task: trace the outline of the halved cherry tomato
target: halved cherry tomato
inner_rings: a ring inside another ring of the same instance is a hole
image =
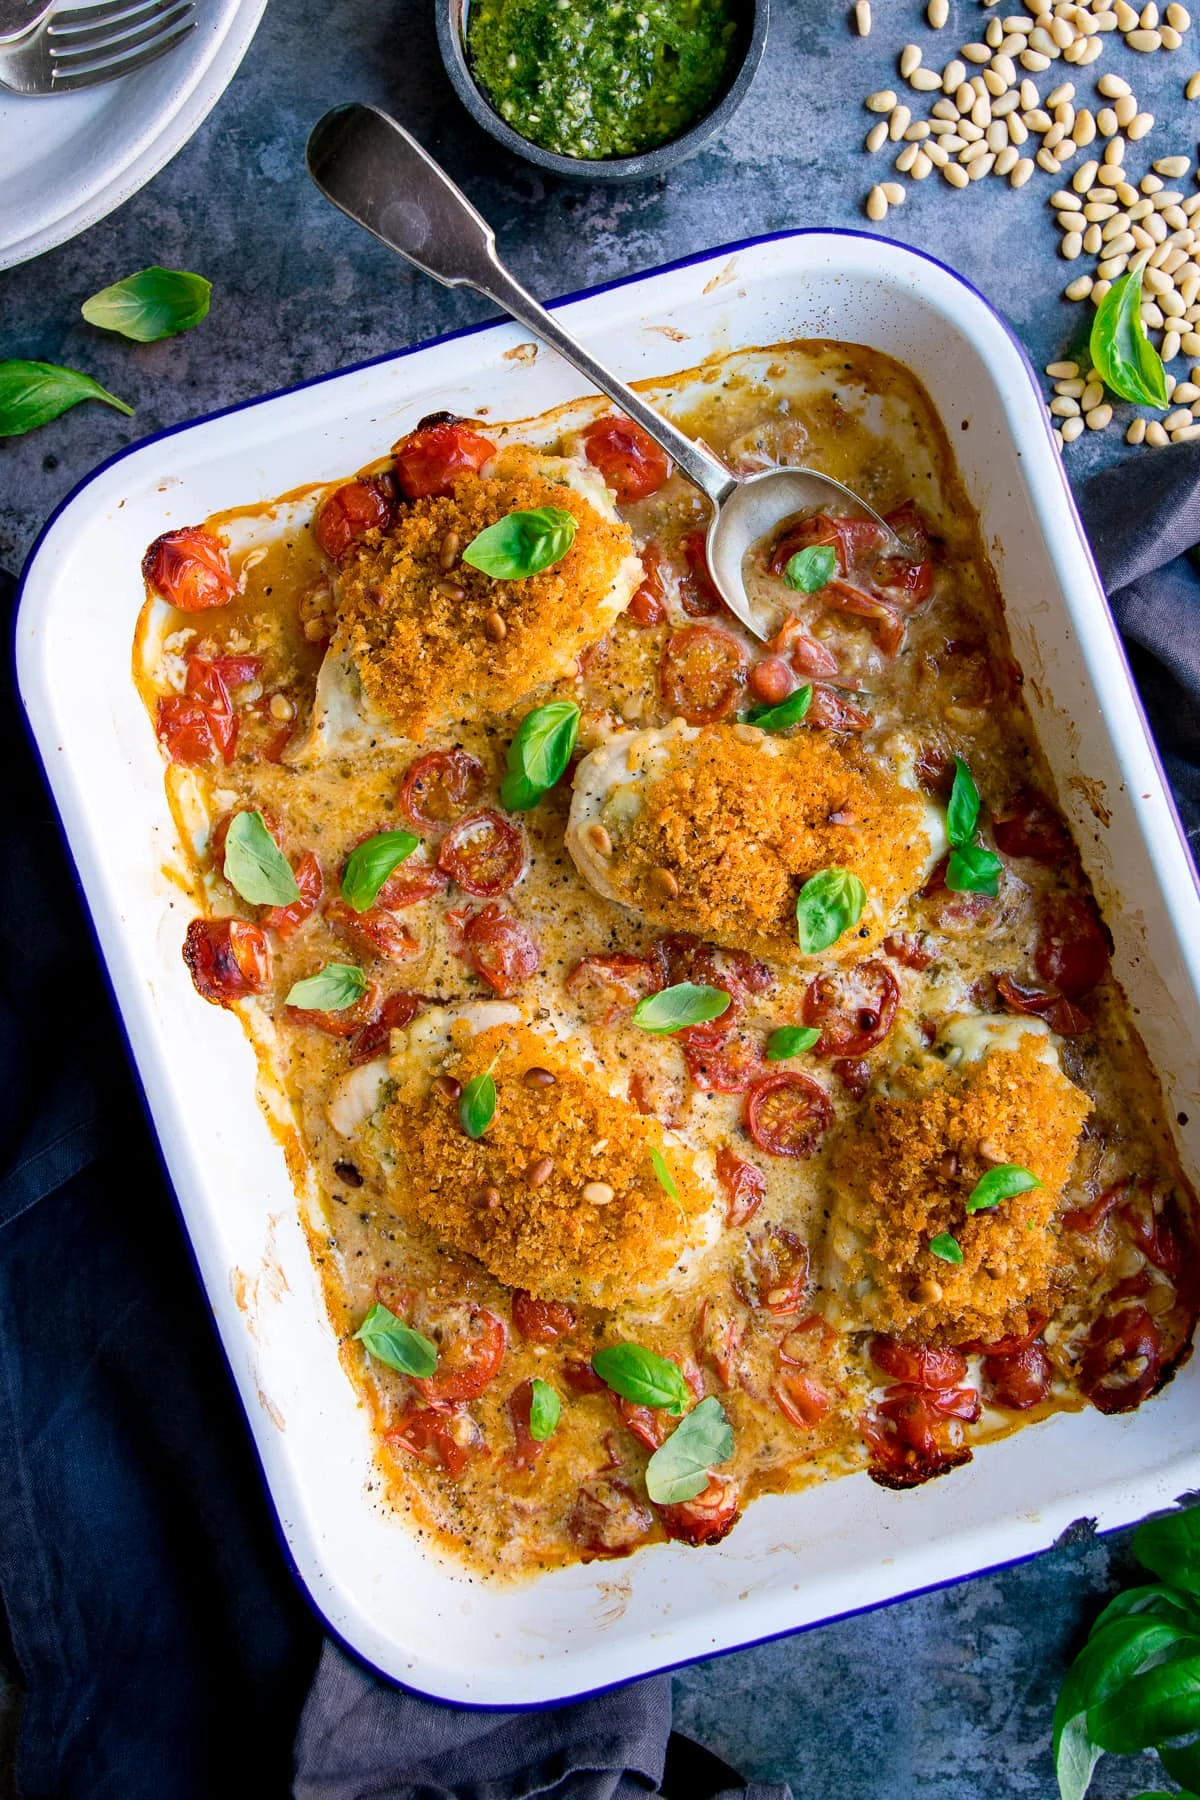
[[[1051,1383],[1051,1365],[1042,1344],[1034,1342],[1007,1356],[989,1355],[983,1360],[982,1371],[987,1397],[992,1403],[1009,1410],[1025,1411],[1046,1399]]]
[[[721,1144],[716,1161],[717,1178],[726,1196],[726,1223],[730,1228],[745,1225],[762,1204],[766,1191],[766,1177],[756,1164],[737,1156],[729,1144]]]
[[[402,493],[410,500],[432,497],[444,497],[452,494],[455,482],[465,475],[477,473],[496,453],[496,445],[470,428],[468,424],[449,415],[435,415],[399,440],[392,448],[395,476]]]
[[[669,1538],[684,1542],[694,1547],[720,1542],[732,1530],[740,1515],[739,1492],[730,1479],[713,1474],[702,1493],[689,1501],[663,1505],[658,1508],[658,1516]]]
[[[834,1060],[831,1065],[831,1070],[844,1090],[854,1099],[862,1099],[870,1088],[872,1077],[870,1064],[861,1059],[840,1058]]]
[[[829,971],[815,977],[806,990],[802,1004],[802,1016],[806,1026],[819,1029],[821,1034],[813,1049],[816,1055],[858,1059],[884,1041],[894,1021],[900,998],[899,984],[885,962],[871,959],[848,968]]]
[[[743,647],[726,631],[707,625],[692,625],[671,633],[665,643],[660,666],[660,687],[665,702],[673,712],[695,726],[714,723],[728,716],[734,710],[745,679],[747,660]]]
[[[390,995],[383,1003],[377,1016],[359,1030],[350,1048],[350,1064],[355,1067],[389,1051],[391,1031],[405,1028],[428,1003],[427,996],[400,989]]]
[[[1080,999],[1106,977],[1109,968],[1110,952],[1107,933],[1090,898],[1069,894],[1052,896],[1043,903],[1035,962],[1038,972],[1046,982],[1072,1000]]]
[[[449,878],[436,865],[424,862],[406,862],[400,866],[381,888],[377,896],[377,904],[391,911],[399,911],[428,900],[445,891],[449,884]]]
[[[860,1422],[861,1434],[870,1452],[868,1474],[879,1486],[900,1491],[921,1485],[971,1460],[971,1450],[964,1444],[951,1442],[944,1423],[929,1404],[933,1396],[915,1389],[905,1402],[894,1402],[890,1414],[867,1414]]]
[[[188,658],[185,680],[185,693],[206,708],[213,742],[226,764],[232,762],[237,739],[238,722],[226,683],[217,662],[193,656]]]
[[[496,1376],[504,1356],[507,1336],[499,1316],[471,1302],[459,1301],[418,1307],[419,1328],[438,1344],[439,1364],[433,1376],[417,1379],[414,1384],[433,1404],[444,1405],[468,1401],[481,1395]]]
[[[463,952],[471,968],[500,996],[505,997],[519,984],[537,971],[541,958],[537,945],[525,925],[495,902],[491,902],[472,916],[462,929]]]
[[[904,617],[895,605],[845,580],[834,578],[820,592],[821,601],[835,610],[866,619],[875,626],[880,650],[886,657],[894,657],[903,645],[905,630]]]
[[[1088,1015],[1061,994],[1022,986],[1006,973],[995,976],[997,991],[1009,1011],[1038,1017],[1048,1024],[1052,1031],[1063,1036],[1077,1035],[1091,1029],[1091,1021]]]
[[[754,663],[749,672],[747,687],[756,702],[776,706],[789,696],[799,684],[791,664],[781,656],[767,656]]]
[[[877,559],[872,572],[872,585],[887,599],[905,611],[911,611],[925,602],[933,592],[934,573],[929,536],[924,520],[914,502],[909,501],[885,515],[885,521],[901,541],[904,553]]]
[[[210,665],[217,673],[228,690],[232,692],[258,681],[262,671],[262,658],[254,655],[222,654],[211,659]]]
[[[661,1409],[633,1402],[611,1393],[610,1399],[619,1419],[645,1447],[652,1451],[660,1447],[675,1427],[677,1421],[668,1413]],[[679,1366],[695,1402],[702,1399],[704,1386],[702,1374],[694,1364],[683,1364],[673,1355],[669,1360]]]
[[[400,807],[418,831],[429,833],[443,832],[467,809],[473,806],[485,786],[486,774],[482,764],[467,752],[457,749],[426,753],[410,765],[401,782],[398,797]]]
[[[1159,1386],[1163,1342],[1158,1327],[1143,1305],[1132,1305],[1114,1313],[1102,1314],[1093,1324],[1080,1368],[1079,1384],[1086,1397],[1104,1415],[1134,1410]]]
[[[605,1382],[594,1371],[589,1361],[569,1357],[561,1365],[562,1378],[574,1393],[582,1395],[608,1392]]]
[[[764,1041],[761,1035],[740,1029],[728,1031],[716,1042],[711,1042],[712,1032],[705,1033],[703,1027],[693,1027],[677,1034],[692,1084],[701,1092],[741,1093],[762,1077],[769,1067],[765,1059]],[[704,1034],[694,1038],[693,1033]]]
[[[1066,1229],[1084,1233],[1094,1231],[1112,1211],[1116,1208],[1129,1192],[1132,1186],[1131,1179],[1125,1178],[1103,1189],[1090,1206],[1072,1209],[1063,1214],[1062,1223]]]
[[[712,579],[707,556],[706,535],[705,530],[697,530],[687,534],[680,543],[687,567],[687,572],[679,584],[679,596],[684,612],[691,617],[710,617],[726,611],[725,604]]]
[[[264,928],[276,930],[283,938],[291,937],[311,915],[322,898],[323,890],[323,877],[319,861],[313,852],[305,851],[294,865],[293,872],[300,893],[299,898],[285,905],[270,908],[261,916]]]
[[[932,1389],[922,1386],[901,1383],[888,1387],[878,1407],[879,1413],[896,1424],[901,1437],[915,1449],[924,1449],[924,1433],[931,1428],[935,1419],[956,1419],[969,1423],[978,1421],[982,1409],[980,1396],[975,1389],[967,1387]]]
[[[859,561],[870,556],[888,540],[874,521],[819,513],[795,522],[786,528],[775,546],[769,565],[771,573],[782,576],[792,556],[807,548],[825,546],[833,548],[837,554],[839,571],[844,576],[851,573]]]
[[[188,926],[182,953],[195,987],[202,997],[216,1005],[227,1006],[246,995],[265,991],[270,977],[270,952],[267,939],[259,926],[236,919],[193,919]]]
[[[901,931],[889,935],[882,944],[885,953],[908,968],[918,971],[928,968],[935,959],[936,953],[925,934]]]
[[[875,723],[872,715],[852,703],[843,691],[821,683],[815,683],[813,689],[813,695],[804,723],[811,728],[847,733],[865,731]]]
[[[823,1087],[814,1080],[797,1072],[784,1071],[759,1079],[747,1092],[743,1116],[746,1127],[757,1146],[768,1154],[792,1158],[806,1158],[814,1152],[833,1119],[833,1108]]]
[[[314,521],[314,531],[321,549],[331,560],[339,560],[353,543],[373,528],[384,529],[392,522],[393,506],[391,498],[382,491],[376,480],[352,481],[338,488],[323,503]]]
[[[421,947],[417,938],[389,912],[378,906],[358,912],[342,899],[335,899],[325,909],[325,920],[343,937],[366,956],[384,958],[392,962],[399,963],[410,959],[419,953]]]
[[[564,987],[585,1020],[590,1023],[611,1025],[626,1016],[640,999],[661,989],[664,980],[656,960],[627,953],[614,953],[586,955],[565,978]]]
[[[289,1005],[285,1007],[285,1016],[293,1023],[321,1031],[326,1035],[338,1038],[354,1037],[377,1019],[380,1003],[380,990],[378,982],[370,981],[361,997],[348,1007],[337,1010],[309,1009]]]
[[[1047,1314],[1031,1314],[1027,1330],[1022,1333],[1010,1333],[996,1339],[976,1339],[963,1342],[957,1347],[964,1355],[975,1353],[1002,1358],[1013,1356],[1029,1347],[1041,1334],[1047,1322]]]
[[[775,977],[769,965],[743,951],[710,944],[689,932],[668,933],[657,942],[654,953],[661,958],[670,984],[686,981],[725,988],[736,1000],[747,994],[761,995],[769,992],[774,984]]]
[[[487,809],[467,815],[453,826],[443,839],[437,865],[463,890],[476,897],[493,898],[508,891],[519,879],[526,865],[526,843],[521,829],[496,811]]]
[[[515,1328],[525,1340],[543,1344],[553,1343],[573,1330],[577,1322],[575,1311],[567,1303],[540,1299],[523,1289],[516,1289],[513,1294],[512,1307],[512,1321]]]
[[[1145,1183],[1142,1192],[1120,1207],[1121,1216],[1134,1243],[1148,1261],[1174,1281],[1180,1276],[1184,1260],[1184,1239],[1183,1224],[1174,1196],[1170,1196],[1159,1211],[1155,1210],[1153,1194]]]
[[[743,1308],[723,1299],[708,1295],[701,1306],[694,1333],[697,1354],[714,1368],[724,1387],[729,1390],[735,1385],[742,1342],[749,1320]]]
[[[648,627],[659,624],[666,617],[666,609],[662,573],[662,555],[657,545],[652,543],[645,546],[640,553],[644,574],[643,581],[632,597],[626,609],[629,617],[640,627]]]
[[[682,1118],[686,1096],[683,1083],[659,1063],[637,1063],[630,1071],[628,1091],[630,1102],[645,1116],[652,1116],[669,1126],[676,1126]]]
[[[534,1439],[530,1427],[533,1392],[532,1380],[526,1379],[513,1390],[508,1399],[507,1406],[514,1437],[514,1445],[509,1457],[511,1465],[522,1472],[532,1470],[546,1447],[546,1441]]]
[[[967,1361],[958,1349],[906,1345],[885,1334],[876,1334],[872,1339],[870,1349],[871,1361],[886,1375],[896,1382],[938,1390],[952,1388],[965,1379],[967,1372]]]
[[[998,850],[1004,855],[1054,865],[1073,856],[1073,846],[1064,820],[1052,803],[1032,787],[1022,787],[999,809],[993,812],[993,832]]]
[[[809,1284],[810,1258],[808,1246],[797,1234],[781,1226],[771,1225],[747,1237],[743,1248],[741,1264],[734,1286],[747,1304],[760,1307],[777,1317],[787,1317],[798,1311],[806,1296]]]
[[[785,657],[797,674],[807,678],[837,675],[838,663],[832,651],[818,640],[807,635],[799,618],[795,614],[789,615],[768,645],[770,655]]]
[[[789,1421],[798,1429],[807,1430],[819,1423],[832,1405],[832,1397],[824,1387],[811,1376],[798,1369],[783,1369],[776,1378],[771,1391],[776,1403]]]
[[[625,1481],[601,1473],[583,1482],[567,1520],[568,1533],[580,1550],[583,1562],[598,1558],[617,1558],[629,1555],[643,1542],[653,1529],[653,1516]]]
[[[666,454],[640,426],[623,416],[608,415],[585,427],[582,434],[587,460],[598,469],[619,503],[635,502],[648,497],[662,487],[671,472],[670,461]]]
[[[450,1412],[440,1408],[414,1406],[408,1408],[384,1434],[386,1441],[399,1446],[421,1461],[455,1479],[461,1475],[472,1455],[482,1448],[482,1433],[468,1414]]]
[[[185,695],[168,695],[157,699],[155,723],[156,734],[170,761],[180,766],[198,766],[210,760],[216,749],[209,710],[197,701]]]
[[[146,582],[174,607],[185,612],[198,612],[227,604],[238,591],[238,584],[230,568],[226,547],[215,535],[202,527],[188,527],[163,534],[150,545],[143,558],[142,569]]]

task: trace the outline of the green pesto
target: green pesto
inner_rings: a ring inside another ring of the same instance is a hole
[[[735,47],[738,26],[730,0],[471,0],[468,24],[468,48],[473,73],[497,112],[513,129],[551,152],[592,160],[641,153],[675,138],[709,108],[724,83]]]

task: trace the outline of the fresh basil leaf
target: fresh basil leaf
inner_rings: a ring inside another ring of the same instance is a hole
[[[350,853],[343,872],[341,886],[342,897],[354,910],[361,913],[372,907],[382,887],[395,870],[419,845],[420,839],[408,831],[401,830],[376,834],[359,845]]]
[[[818,1028],[807,1027],[785,1026],[771,1032],[766,1043],[766,1058],[770,1061],[784,1060],[810,1049],[819,1039],[821,1034]]]
[[[987,1171],[976,1184],[966,1202],[966,1210],[969,1214],[993,1208],[1004,1200],[1042,1186],[1042,1182],[1029,1170],[1019,1165],[999,1165]]]
[[[1083,1800],[1101,1751],[1088,1733],[1088,1709],[1117,1690],[1136,1673],[1155,1664],[1187,1638],[1170,1622],[1148,1617],[1118,1619],[1101,1632],[1094,1632],[1067,1672],[1054,1712],[1053,1749],[1061,1800]]]
[[[1178,1745],[1161,1744],[1157,1747],[1160,1760],[1166,1772],[1186,1789],[1193,1790],[1200,1788],[1200,1739],[1193,1739],[1189,1742]]]
[[[300,898],[300,891],[290,864],[266,826],[261,811],[238,811],[230,822],[224,846],[224,877],[243,900],[256,905],[285,906]]]
[[[473,1139],[479,1139],[488,1128],[495,1114],[497,1094],[494,1078],[489,1070],[468,1080],[462,1089],[458,1104],[460,1124],[467,1135]]]
[[[592,1368],[605,1384],[620,1396],[634,1403],[668,1411],[677,1416],[682,1414],[690,1394],[682,1373],[676,1364],[636,1344],[627,1342],[601,1348],[592,1358]]]
[[[568,702],[552,702],[534,710],[524,717],[509,747],[506,773],[500,787],[501,802],[510,812],[527,810],[560,780],[566,769],[577,739],[581,715],[579,706]]]
[[[515,511],[480,532],[462,552],[462,562],[494,578],[508,580],[529,577],[555,565],[567,554],[575,537],[576,521],[572,513],[550,506],[526,511]]]
[[[140,342],[156,342],[190,329],[205,319],[210,306],[211,283],[197,274],[151,266],[96,293],[82,304],[81,311],[88,323]]]
[[[1200,1634],[1200,1609],[1192,1598],[1167,1586],[1155,1584],[1124,1590],[1117,1594],[1097,1618],[1091,1629],[1093,1635],[1117,1619],[1149,1614],[1172,1621],[1184,1629]]]
[[[813,692],[812,684],[806,684],[796,690],[783,701],[774,705],[761,705],[750,708],[743,716],[743,722],[752,724],[763,730],[771,732],[781,732],[801,723],[810,708]]]
[[[542,1379],[535,1377],[531,1383],[531,1394],[529,1428],[531,1437],[536,1441],[543,1442],[553,1434],[559,1422],[561,1411],[561,1402],[557,1391]]]
[[[294,984],[286,997],[285,1004],[308,1010],[327,1011],[341,1011],[353,1005],[365,994],[368,985],[366,976],[362,969],[354,965],[334,963],[326,965],[317,973]]]
[[[727,1461],[734,1452],[734,1434],[720,1401],[714,1396],[708,1396],[684,1417],[679,1426],[652,1455],[646,1469],[646,1488],[651,1501],[661,1505],[675,1504],[695,1498],[708,1486],[713,1466]]]
[[[790,558],[784,569],[784,580],[790,588],[808,594],[816,592],[826,586],[836,573],[838,565],[836,552],[833,547],[816,545],[801,550]]]
[[[658,1034],[668,1034],[720,1017],[731,1005],[731,996],[726,990],[708,985],[685,982],[673,985],[639,1000],[632,1011],[632,1022],[641,1029]]]
[[[950,1233],[942,1233],[933,1237],[929,1243],[929,1250],[934,1256],[947,1263],[957,1265],[963,1262],[963,1252],[956,1239]]]
[[[1163,1740],[1196,1730],[1200,1723],[1200,1640],[1189,1637],[1169,1659],[1132,1677],[1119,1689],[1088,1707],[1087,1728],[1091,1739],[1103,1749],[1118,1754],[1129,1754],[1157,1745]]]
[[[21,435],[53,420],[78,403],[88,400],[99,400],[129,417],[134,409],[104,389],[89,376],[68,367],[19,359],[0,361],[0,437]]]
[[[658,1148],[652,1147],[650,1151],[651,1162],[658,1180],[663,1189],[670,1199],[677,1202],[679,1198],[677,1186],[665,1160]]]
[[[859,921],[866,902],[866,891],[860,879],[850,871],[832,866],[815,874],[801,888],[796,904],[799,946],[805,954],[814,955],[826,950]]]
[[[1089,347],[1092,366],[1110,391],[1123,400],[1164,409],[1169,402],[1163,359],[1150,343],[1141,316],[1143,270],[1139,267],[1116,280],[1097,308],[1092,324]]]
[[[994,897],[998,891],[998,879],[1003,869],[1003,862],[994,853],[979,845],[967,843],[952,849],[948,861],[945,878],[947,888],[955,892],[975,892]]]
[[[1175,1510],[1161,1517],[1148,1520],[1137,1529],[1133,1541],[1133,1551],[1138,1560],[1164,1581],[1193,1595],[1200,1595],[1200,1505]]]
[[[371,1357],[406,1375],[419,1378],[430,1377],[435,1371],[439,1359],[435,1344],[405,1324],[385,1306],[377,1303],[369,1311],[358,1330],[353,1335],[355,1340],[361,1341]]]
[[[962,758],[956,757],[954,779],[947,812],[947,831],[950,845],[957,848],[972,844],[977,827],[980,809],[980,797],[977,787],[966,763]]]

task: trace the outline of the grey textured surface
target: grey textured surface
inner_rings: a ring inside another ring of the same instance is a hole
[[[539,294],[559,294],[743,236],[807,225],[866,227],[860,203],[882,162],[862,155],[865,93],[894,80],[894,51],[911,37],[941,62],[982,31],[986,13],[960,0],[944,33],[927,33],[916,0],[875,0],[876,30],[865,43],[850,35],[843,10],[804,0],[777,0],[765,65],[748,102],[720,142],[658,183],[609,191],[549,182],[498,152],[459,108],[439,67],[429,0],[364,1],[274,0],[239,75],[197,137],[138,197],[75,242],[0,278],[0,353],[80,365],[137,406],[133,420],[86,406],[29,438],[0,442],[0,565],[18,568],[50,510],[99,461],[153,430],[486,316],[484,304],[416,277],[324,204],[302,174],[306,131],[327,106],[355,97],[392,109],[448,166],[495,225],[517,273]],[[1124,1538],[1058,1550],[1031,1564],[689,1670],[678,1676],[679,1724],[755,1775],[790,1777],[799,1800],[1022,1800],[1054,1791],[1048,1748],[1053,1695],[1083,1627],[1128,1569]],[[954,264],[1011,318],[1040,366],[1091,319],[1058,299],[1066,275],[1045,198],[1057,183],[1042,173],[1020,194],[991,179],[958,194],[933,177],[881,229]],[[211,318],[191,336],[140,349],[87,328],[77,305],[97,288],[151,262],[200,270],[216,284]],[[1195,149],[1195,125],[1181,93],[1200,52],[1139,58],[1110,37],[1101,66],[1133,76],[1160,126],[1129,158],[1139,175],[1152,156]],[[1107,1800],[1153,1785],[1152,1766],[1105,1760],[1093,1791]],[[1076,472],[1126,452],[1115,431],[1080,442],[1068,455]],[[0,1682],[0,1739],[8,1705]]]

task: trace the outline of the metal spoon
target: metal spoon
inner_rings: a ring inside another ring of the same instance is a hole
[[[804,468],[779,468],[748,476],[735,475],[704,446],[687,437],[595,358],[517,282],[498,257],[493,230],[440,167],[403,128],[380,109],[354,103],[330,111],[315,125],[307,144],[307,165],[314,182],[333,204],[427,274],[448,286],[470,286],[489,298],[552,347],[667,451],[682,474],[708,497],[714,509],[707,536],[708,562],[715,585],[731,610],[757,638],[766,639],[770,627],[755,618],[741,571],[746,551],[785,517],[835,501],[877,522],[885,536],[885,554],[901,548],[882,519],[852,491],[826,475]]]

